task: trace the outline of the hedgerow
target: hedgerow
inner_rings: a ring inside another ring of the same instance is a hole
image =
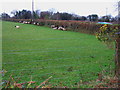
[[[30,19],[6,19],[7,21],[20,22],[27,21],[25,22],[30,22],[30,24],[35,24],[41,26],[46,26],[50,27],[51,25],[62,26],[65,28],[66,28],[67,31],[71,31],[85,33],[95,35],[95,33],[99,31],[99,28],[103,25],[101,24],[97,24],[94,22],[83,21],[85,22],[81,21],[77,21],[67,20],[51,20],[37,19],[32,20]],[[114,25],[108,25],[108,27],[113,28],[115,26],[117,25],[112,26]]]

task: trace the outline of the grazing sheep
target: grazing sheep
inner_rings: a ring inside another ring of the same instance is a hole
[[[63,30],[63,26],[62,28],[61,26],[57,29],[62,30]]]
[[[27,24],[28,22],[27,21],[23,21],[23,24]]]
[[[56,27],[53,28],[54,30],[58,28]]]
[[[25,21],[23,21],[23,24],[25,24]]]
[[[62,26],[59,27],[58,25],[54,26],[56,25],[51,25],[51,29],[52,28],[55,30],[56,29],[65,31],[66,29]]]
[[[66,31],[66,29],[64,28],[61,30]]]
[[[32,23],[35,25],[36,23],[37,22]]]
[[[30,22],[26,22],[29,24],[30,24]]]
[[[63,27],[61,26],[57,29],[65,31],[66,29]]]
[[[19,23],[22,23],[22,21],[19,21]]]
[[[51,28],[55,28],[55,25],[51,25]]]
[[[39,23],[36,24],[39,25]]]
[[[17,27],[17,29],[21,27],[19,26],[15,26],[16,29]]]

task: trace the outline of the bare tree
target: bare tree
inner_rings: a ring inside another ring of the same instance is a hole
[[[51,14],[52,15],[57,12],[56,9],[52,8],[51,8],[48,10]]]
[[[18,10],[15,10],[11,11],[11,15],[12,13],[14,17],[15,16],[17,11]]]

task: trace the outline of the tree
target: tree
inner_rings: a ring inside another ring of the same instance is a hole
[[[22,9],[24,10],[20,11],[17,11],[15,10],[10,13],[14,15],[13,18],[18,19],[31,19],[32,18],[32,14],[31,11],[27,10]]]
[[[97,38],[99,38],[97,39],[106,43],[107,43],[111,44],[109,43],[115,41],[116,44],[115,53],[116,51],[115,56],[115,75],[118,79],[118,85],[120,82],[120,28],[119,30],[120,26],[120,25],[113,26],[111,27],[105,24],[106,25],[103,25],[100,29],[100,30],[96,35]]]
[[[40,16],[38,12],[37,11],[33,11],[33,18],[36,19],[40,18]]]
[[[13,10],[12,12],[11,10],[11,15],[12,13],[14,18],[15,17],[17,10]]]
[[[58,11],[56,14],[55,12],[52,16],[52,19],[55,20],[60,20],[60,13]]]
[[[41,17],[40,16],[41,11],[40,10],[36,10],[35,12],[37,16],[37,19]]]
[[[72,16],[71,14],[67,13],[60,13],[60,19],[63,20],[71,20]]]
[[[22,17],[22,19],[31,19],[32,16],[31,11],[27,10],[22,9],[24,10],[18,12],[22,13],[20,15],[20,17],[18,13],[19,18]]]
[[[85,16],[81,16],[81,20],[83,20],[84,21],[88,19],[85,17]]]
[[[6,13],[2,13],[1,16],[2,19],[9,19],[11,17]]]
[[[112,20],[112,16],[110,15],[106,15],[108,16],[102,16],[100,20],[104,22],[111,22]]]
[[[99,15],[95,14],[90,15],[92,16],[92,21],[97,21],[98,20],[98,16]]]
[[[50,8],[48,11],[50,14],[49,19],[53,19],[54,13],[55,15],[56,11],[54,8]]]
[[[43,19],[50,19],[50,12],[46,11],[44,11],[40,13],[40,18]]]
[[[51,16],[52,15],[57,12],[56,11],[54,8],[51,8],[47,11],[49,11]]]
[[[93,16],[89,15],[87,17],[89,21],[92,21],[92,17]]]
[[[97,14],[93,14],[88,16],[89,21],[97,21],[98,19],[98,15]]]

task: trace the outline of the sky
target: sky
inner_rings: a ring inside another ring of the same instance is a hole
[[[117,4],[117,2],[120,1],[120,0],[34,0],[34,10],[47,11],[52,8],[54,8],[57,13],[57,11],[62,12],[66,12],[79,15],[82,16],[87,16],[91,14],[97,14],[99,16],[103,16],[107,14],[108,15],[116,16],[118,13],[117,8],[116,10]],[[28,10],[32,10],[32,6],[31,4],[32,0],[1,0],[0,6],[2,6],[2,8],[0,8],[0,13],[4,13],[3,12],[10,14],[8,15],[12,14],[10,12],[14,10],[21,10],[25,9]]]

